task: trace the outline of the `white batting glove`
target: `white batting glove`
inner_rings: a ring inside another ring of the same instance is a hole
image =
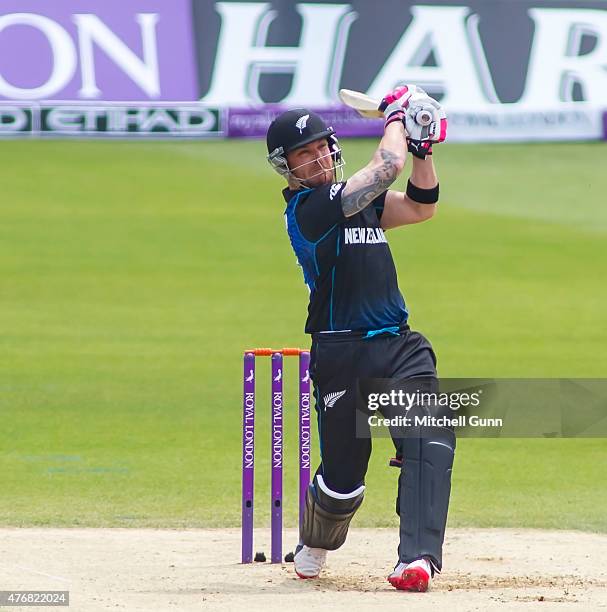
[[[426,141],[428,140],[434,143],[438,143],[442,142],[446,139],[447,125],[446,113],[438,102],[429,96],[423,97],[411,98],[408,108],[406,112],[405,125],[410,138],[415,140]]]
[[[445,111],[437,101],[427,95],[411,97],[405,118],[405,127],[408,134],[408,150],[421,159],[432,153],[432,144],[442,142],[446,139],[447,131],[447,120]]]
[[[405,112],[408,107],[412,93],[407,85],[396,88],[382,99],[378,109],[383,112],[386,120],[384,129],[391,123],[396,121],[404,123],[405,117]]]

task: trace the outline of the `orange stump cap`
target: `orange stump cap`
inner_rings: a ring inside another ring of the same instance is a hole
[[[248,349],[243,352],[247,353],[251,353],[257,356],[271,356],[272,354],[279,353],[285,356],[298,356],[303,353],[307,353],[309,351],[307,349],[295,348],[288,348],[277,349],[267,348],[258,348]]]

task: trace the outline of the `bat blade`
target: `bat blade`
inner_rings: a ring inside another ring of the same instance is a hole
[[[344,104],[356,110],[361,116],[369,118],[384,118],[384,113],[378,109],[379,103],[380,102],[361,92],[345,89],[340,89],[339,93],[339,97]],[[428,126],[432,121],[432,114],[425,110],[421,110],[415,115],[415,122],[422,126]]]
[[[356,110],[361,116],[371,118],[383,118],[383,112],[378,109],[379,103],[380,102],[363,93],[347,89],[340,89],[339,94],[340,100],[346,105]]]

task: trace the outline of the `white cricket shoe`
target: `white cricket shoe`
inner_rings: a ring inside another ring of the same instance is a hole
[[[296,574],[303,579],[314,578],[318,577],[320,571],[326,562],[327,550],[320,548],[311,548],[305,545],[304,545],[294,558],[294,565]]]
[[[407,564],[400,562],[388,577],[388,580],[397,590],[424,592],[428,590],[429,584],[431,579],[432,571],[429,561],[424,557]]]

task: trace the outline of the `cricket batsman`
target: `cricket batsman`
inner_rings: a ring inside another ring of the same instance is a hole
[[[326,561],[327,551],[338,549],[345,541],[350,522],[364,499],[366,473],[371,451],[371,437],[357,435],[356,410],[360,379],[437,380],[436,358],[429,340],[408,326],[408,311],[398,285],[395,267],[385,231],[427,220],[434,215],[439,197],[439,185],[432,159],[432,145],[444,141],[448,122],[440,104],[414,85],[405,85],[385,95],[379,107],[385,114],[384,134],[370,162],[346,181],[342,180],[343,159],[337,136],[318,114],[303,108],[286,111],[274,120],[267,131],[268,161],[289,183],[283,191],[288,235],[310,293],[305,331],[312,336],[310,375],[314,383],[321,461],[308,490],[300,543],[294,560],[296,573],[302,578],[317,578]],[[410,427],[403,435],[392,434],[397,451],[396,464],[402,468],[398,482],[397,511],[400,517],[398,560],[388,580],[395,588],[407,591],[426,591],[432,576],[442,568],[442,549],[448,510],[455,445],[454,430],[445,426]],[[389,189],[404,169],[408,152],[412,153],[411,171],[405,192]],[[426,126],[418,122],[420,110],[432,119]],[[419,406],[420,415],[433,411],[431,406]]]

